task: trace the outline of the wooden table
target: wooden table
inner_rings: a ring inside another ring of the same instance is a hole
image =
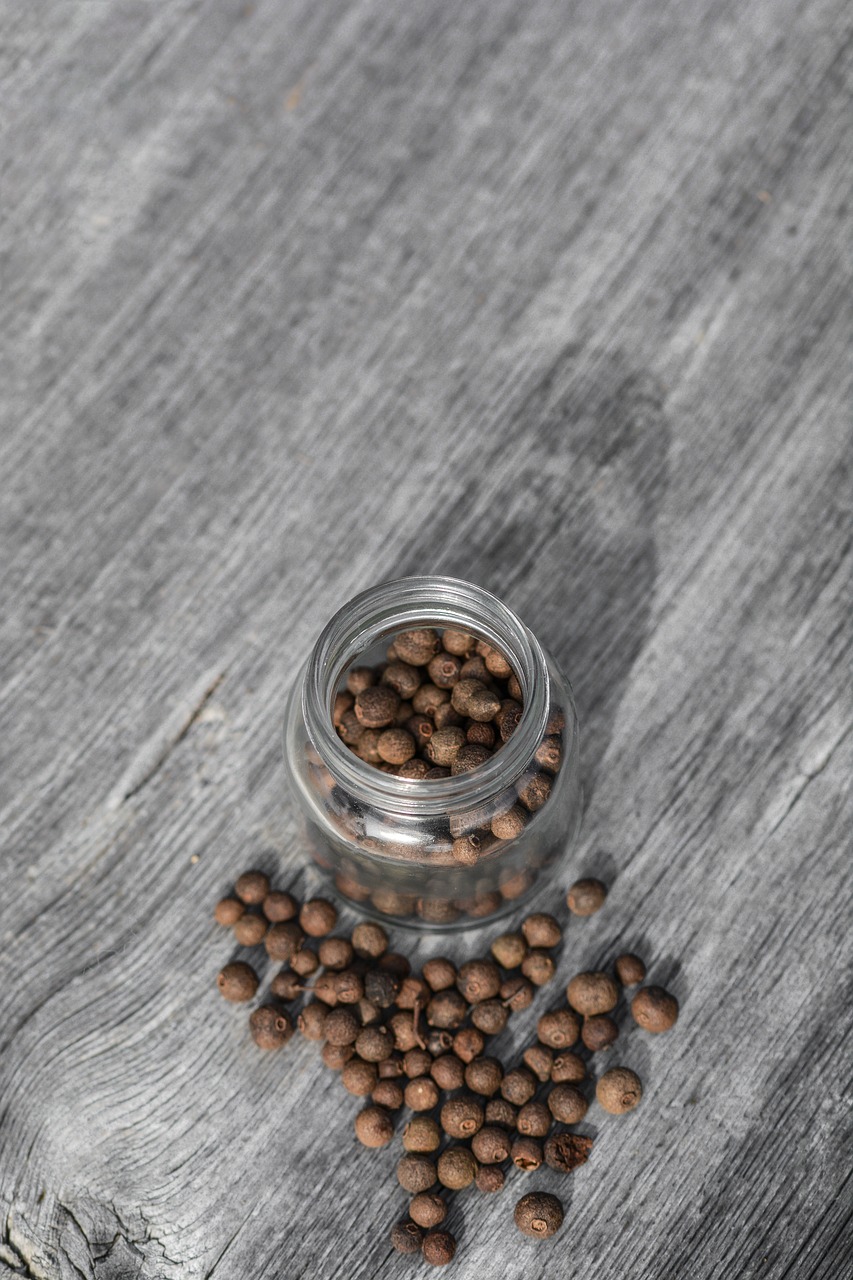
[[[850,361],[850,7],[839,0],[422,3],[208,0],[115,4],[8,5],[3,20],[2,557],[3,827],[0,1277],[358,1280],[426,1274],[426,1266],[391,1256],[387,1230],[405,1206],[393,1173],[399,1147],[370,1153],[354,1143],[351,1100],[304,1040],[263,1057],[212,983],[231,950],[210,911],[240,869],[258,863],[301,892],[312,891],[280,762],[280,720],[292,673],[337,605],[367,584],[414,572],[449,572],[496,590],[558,655],[575,683],[582,722],[587,810],[579,848],[536,906],[564,912],[562,890],[580,872],[603,874],[612,890],[600,916],[569,923],[553,1000],[569,975],[634,946],[683,1003],[677,1031],[657,1039],[627,1029],[613,1055],[642,1073],[647,1095],[630,1118],[590,1111],[594,1158],[571,1178],[516,1174],[502,1196],[458,1195],[449,1223],[460,1239],[455,1276],[621,1280],[853,1276],[850,1091]],[[522,1189],[562,1187],[568,1222],[554,1242],[536,1245],[516,1233],[510,1211]],[[494,929],[439,944],[397,932],[392,940],[418,963],[444,945],[455,958],[482,952]],[[500,1041],[507,1060],[528,1041],[546,995]]]

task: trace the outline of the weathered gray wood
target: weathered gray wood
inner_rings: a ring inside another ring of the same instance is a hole
[[[397,1152],[355,1149],[350,1101],[304,1042],[262,1059],[210,984],[230,948],[210,922],[210,905],[246,863],[266,863],[284,884],[308,885],[279,761],[279,722],[291,672],[334,607],[363,585],[405,572],[443,570],[483,582],[517,608],[573,675],[583,720],[588,806],[581,845],[563,877],[600,868],[614,885],[601,916],[570,925],[559,977],[636,945],[683,1002],[678,1032],[659,1041],[628,1033],[617,1054],[647,1081],[643,1107],[623,1121],[595,1115],[596,1157],[570,1181],[564,1234],[539,1248],[519,1238],[508,1219],[520,1187],[557,1185],[556,1175],[515,1180],[499,1198],[457,1197],[458,1276],[839,1278],[851,1272],[849,1005],[851,799],[849,389],[850,11],[837,0],[665,3],[290,4],[215,0],[122,6],[70,1],[6,7],[3,25],[2,552],[0,791],[3,827],[0,1277],[355,1277],[420,1275],[419,1265],[390,1259],[386,1231],[404,1205],[392,1174]],[[506,1055],[530,1038],[535,1008],[503,1040]],[[397,942],[421,961],[434,945],[400,936]]]

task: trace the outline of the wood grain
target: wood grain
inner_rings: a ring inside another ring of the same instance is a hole
[[[445,571],[483,583],[517,609],[570,672],[581,708],[587,807],[581,846],[542,907],[578,872],[601,872],[613,886],[604,912],[569,927],[558,979],[635,946],[683,1002],[678,1031],[657,1041],[627,1032],[618,1055],[643,1075],[647,1096],[630,1118],[593,1117],[595,1158],[563,1188],[568,1226],[549,1246],[522,1240],[510,1222],[522,1175],[498,1198],[456,1197],[457,1276],[839,1280],[853,1268],[849,1067],[851,866],[849,194],[850,11],[838,0],[604,4],[473,0],[467,5],[178,0],[167,6],[69,2],[9,7],[2,17],[2,142],[0,774],[5,889],[0,910],[0,1276],[156,1280],[297,1277],[356,1280],[422,1272],[390,1254],[386,1232],[405,1206],[392,1174],[397,1152],[356,1149],[351,1101],[305,1042],[262,1058],[211,982],[230,949],[209,918],[213,902],[248,863],[268,866],[281,884],[310,888],[279,758],[279,723],[292,671],[338,603],[366,585],[407,572]],[[536,1007],[501,1037],[506,1060],[532,1037]],[[399,935],[394,941],[419,962],[442,945]],[[446,945],[461,957],[487,945],[486,930]]]

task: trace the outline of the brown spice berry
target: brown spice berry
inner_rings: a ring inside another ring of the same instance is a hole
[[[525,1234],[533,1238],[547,1238],[554,1235],[562,1224],[564,1215],[561,1202],[553,1195],[541,1192],[534,1192],[522,1197],[515,1206],[514,1219],[516,1226]]]
[[[462,716],[478,722],[491,721],[500,712],[501,702],[495,693],[484,683],[478,680],[462,678],[455,684],[451,697],[451,704],[454,710]]]
[[[511,873],[508,868],[499,878],[500,884],[500,895],[506,901],[514,901],[526,893],[533,883],[533,876],[528,868]]]
[[[305,1039],[318,1041],[324,1038],[325,1022],[329,1012],[327,1006],[313,1000],[303,1007],[297,1018],[297,1027]]]
[[[475,1179],[475,1184],[480,1191],[487,1194],[492,1194],[501,1191],[505,1184],[505,1173],[498,1165],[480,1166]]]
[[[371,1098],[374,1103],[390,1110],[396,1110],[402,1107],[404,1103],[404,1093],[402,1087],[396,1080],[380,1078],[371,1094]]]
[[[449,701],[443,703],[436,708],[433,714],[433,717],[436,730],[460,725],[464,719],[453,708]]]
[[[404,1053],[416,1047],[419,1042],[419,1034],[411,1012],[406,1010],[400,1010],[391,1016],[388,1024],[394,1038],[395,1048]]]
[[[361,902],[368,900],[370,896],[370,891],[357,880],[350,876],[339,872],[335,877],[335,884],[339,891],[342,895],[349,898],[354,901]]]
[[[337,937],[327,937],[322,940],[318,948],[319,962],[328,969],[342,970],[351,964],[354,956],[353,946],[348,939]]]
[[[523,806],[530,812],[536,812],[546,803],[550,795],[553,780],[549,774],[539,772],[532,775],[519,790],[519,798]]]
[[[356,1115],[354,1127],[357,1138],[368,1148],[377,1148],[386,1145],[392,1140],[394,1131],[393,1120],[389,1113],[382,1108],[374,1105],[369,1105]]]
[[[431,993],[430,989],[422,977],[414,975],[408,975],[403,978],[396,1000],[397,1007],[402,1010],[413,1010],[416,1003],[422,1007],[427,1003]]]
[[[453,839],[451,850],[451,855],[455,861],[463,865],[474,865],[479,859],[483,843],[480,836],[476,831]]]
[[[425,747],[425,754],[432,764],[442,766],[452,766],[461,748],[466,745],[466,734],[460,727],[450,726],[435,731]]]
[[[443,924],[451,923],[459,917],[459,910],[455,903],[445,898],[419,898],[416,903],[416,912],[421,918],[430,923]]]
[[[470,1027],[461,1029],[455,1033],[453,1040],[453,1053],[465,1064],[469,1063],[476,1057],[482,1054],[485,1044],[485,1038],[481,1032],[475,1028]]]
[[[262,910],[267,919],[272,923],[290,920],[297,916],[299,907],[297,901],[290,893],[283,891],[272,891],[267,894],[263,901]]]
[[[647,986],[636,993],[631,1003],[631,1012],[634,1019],[641,1028],[652,1033],[662,1033],[672,1028],[678,1017],[679,1007],[676,998],[659,986]]]
[[[553,959],[548,952],[540,949],[532,949],[521,964],[521,973],[537,986],[544,985],[552,979],[556,971],[556,967]]]
[[[545,1162],[551,1167],[561,1172],[570,1172],[587,1162],[594,1141],[590,1138],[576,1133],[562,1132],[547,1139],[544,1145]]]
[[[508,677],[507,690],[510,697],[520,702],[523,702],[523,691],[517,677],[514,672]]]
[[[429,716],[419,713],[414,713],[406,723],[405,727],[412,735],[419,749],[423,749],[431,739],[435,728],[433,721]]]
[[[455,628],[444,628],[441,639],[443,648],[449,653],[461,657],[466,657],[475,651],[476,639],[472,633]]]
[[[520,1107],[529,1102],[536,1092],[536,1081],[533,1075],[528,1069],[522,1067],[513,1069],[505,1075],[501,1085],[501,1092],[503,1097],[515,1105]]]
[[[354,697],[348,690],[344,690],[338,692],[335,696],[332,713],[333,726],[338,727],[344,714],[352,709],[354,702]]]
[[[493,1097],[487,1101],[485,1111],[485,1122],[490,1125],[498,1125],[508,1130],[514,1129],[516,1125],[517,1109],[511,1104],[501,1097]]]
[[[410,1217],[421,1227],[429,1228],[439,1225],[447,1216],[447,1205],[440,1195],[434,1192],[421,1192],[412,1199],[409,1206]]]
[[[499,910],[502,904],[501,896],[496,891],[479,893],[471,899],[460,900],[459,906],[472,918],[480,919],[490,915]]]
[[[341,1075],[342,1083],[349,1093],[355,1096],[365,1097],[371,1094],[378,1082],[378,1073],[375,1065],[358,1057],[353,1057],[344,1065]]]
[[[285,1001],[294,1001],[305,989],[300,975],[289,969],[283,969],[271,979],[270,992],[273,997]]]
[[[540,1042],[552,1048],[559,1049],[568,1048],[575,1044],[580,1036],[581,1026],[579,1017],[570,1008],[562,1008],[547,1012],[541,1015],[537,1024],[537,1032]]]
[[[318,955],[308,947],[301,946],[291,958],[290,963],[291,969],[297,974],[303,978],[314,974],[319,966]]]
[[[491,678],[483,659],[479,654],[475,654],[464,661],[460,674],[461,679],[476,680],[483,684]]]
[[[432,657],[438,650],[440,646],[439,636],[436,630],[432,628],[419,628],[399,632],[395,637],[393,643],[398,658],[414,666],[426,666]]]
[[[264,942],[266,950],[271,959],[284,962],[291,962],[300,948],[304,938],[303,932],[299,924],[293,921],[272,924],[266,931]]]
[[[306,934],[313,937],[321,937],[331,932],[337,923],[338,915],[336,907],[328,900],[321,898],[316,898],[305,902],[299,914],[299,923]]]
[[[503,982],[499,993],[502,1001],[510,1012],[516,1012],[527,1008],[532,1004],[534,996],[534,987],[529,979],[521,975],[516,975]]]
[[[491,822],[491,832],[499,840],[511,840],[517,838],[523,831],[528,820],[528,814],[520,805],[514,805],[507,812],[495,816]]]
[[[270,882],[268,877],[264,872],[256,870],[244,872],[237,880],[235,886],[235,894],[243,903],[251,905],[260,905],[263,901],[270,889]]]
[[[387,728],[394,723],[401,699],[395,690],[388,685],[380,685],[363,689],[355,698],[354,710],[357,720],[365,729]],[[342,719],[342,727],[347,721],[348,712]]]
[[[521,930],[529,946],[537,948],[550,948],[558,945],[562,937],[562,931],[560,926],[553,916],[546,913],[534,913],[527,917],[521,925]]]
[[[564,1124],[571,1125],[579,1123],[587,1113],[589,1103],[576,1085],[568,1083],[561,1083],[553,1086],[548,1096],[547,1103],[553,1117]]]
[[[239,945],[249,947],[257,945],[263,940],[267,932],[268,925],[264,917],[255,914],[245,913],[235,921],[232,929],[235,940]]]
[[[412,1221],[401,1221],[393,1225],[390,1234],[391,1246],[399,1253],[405,1255],[419,1253],[422,1247],[423,1233],[419,1226]]]
[[[449,1146],[439,1157],[437,1163],[437,1173],[439,1182],[449,1189],[458,1190],[470,1185],[474,1181],[478,1168],[478,1163],[469,1148],[462,1146]]]
[[[450,702],[450,692],[439,688],[430,682],[423,684],[414,695],[412,702],[414,713],[435,717],[439,707]]]
[[[430,1074],[442,1091],[451,1091],[461,1088],[464,1082],[464,1064],[454,1053],[442,1054],[434,1060],[430,1069]]]
[[[334,972],[321,973],[314,981],[312,989],[315,998],[332,1007],[338,1005],[337,986],[338,973]]]
[[[503,1076],[503,1069],[501,1063],[496,1059],[489,1057],[480,1057],[472,1060],[465,1068],[464,1079],[468,1088],[478,1095],[489,1097],[496,1093],[501,1087]]]
[[[619,1032],[618,1027],[614,1020],[607,1014],[601,1014],[584,1019],[581,1035],[584,1046],[593,1053],[602,1050],[613,1044],[618,1037]]]
[[[432,1028],[427,1031],[426,1038],[426,1048],[430,1055],[434,1058],[444,1055],[452,1050],[453,1036],[449,1030],[438,1028]]]
[[[454,1258],[456,1251],[456,1240],[449,1231],[433,1230],[427,1233],[423,1241],[422,1250],[424,1261],[433,1266],[441,1266],[448,1265]]]
[[[242,916],[245,910],[244,904],[234,897],[224,897],[216,905],[214,911],[214,917],[217,923],[224,926],[231,926]]]
[[[451,775],[456,776],[470,771],[489,760],[492,754],[487,748],[473,744],[467,743],[458,752],[451,766]]]
[[[456,982],[457,972],[452,962],[444,957],[434,957],[426,962],[423,966],[423,977],[434,993],[453,987]]]
[[[289,1014],[270,1005],[262,1005],[251,1014],[249,1020],[250,1031],[255,1044],[263,1050],[273,1050],[281,1047],[293,1036],[294,1026]]]
[[[483,746],[491,750],[495,746],[496,734],[492,723],[486,722],[470,721],[466,728],[466,740],[470,743]]]
[[[607,893],[606,886],[599,880],[592,878],[586,878],[577,881],[570,888],[567,894],[567,904],[571,912],[577,916],[586,917],[596,913],[603,906]]]
[[[429,1156],[418,1153],[407,1153],[398,1162],[396,1171],[398,1180],[403,1189],[413,1194],[427,1191],[434,1186],[437,1177],[435,1164]]]
[[[505,969],[514,969],[520,966],[527,952],[527,943],[520,933],[505,933],[497,937],[491,944],[491,952],[497,962]]]
[[[545,1103],[530,1101],[523,1106],[519,1111],[516,1118],[516,1126],[519,1132],[527,1136],[536,1137],[546,1137],[551,1125],[551,1113]]]
[[[359,742],[366,729],[352,707],[341,715],[336,725],[338,734],[347,745],[354,746]]]
[[[621,1114],[629,1111],[636,1107],[642,1096],[642,1085],[640,1079],[632,1070],[622,1067],[614,1067],[604,1073],[599,1080],[596,1087],[596,1097],[600,1105],[607,1111],[613,1114]]]
[[[473,960],[465,963],[460,967],[457,977],[457,988],[466,1001],[472,1004],[496,997],[499,992],[501,984],[501,975],[497,965],[491,960]]]
[[[409,1081],[404,1090],[404,1097],[406,1105],[416,1112],[424,1112],[432,1110],[438,1104],[440,1097],[440,1090],[435,1081],[429,1076],[423,1076]]]
[[[553,1054],[550,1048],[539,1043],[526,1049],[523,1054],[523,1061],[541,1083],[550,1080],[553,1061]]]
[[[646,967],[641,958],[632,953],[624,953],[617,958],[614,965],[617,977],[623,986],[632,986],[643,982],[646,976]]]
[[[524,1172],[535,1171],[543,1164],[543,1151],[541,1143],[535,1137],[520,1135],[513,1140],[510,1150],[510,1158],[517,1168]]]
[[[259,984],[259,979],[254,969],[248,963],[237,961],[226,965],[219,973],[217,979],[218,989],[225,999],[231,1002],[244,1002],[252,999],[256,992]]]
[[[507,742],[517,728],[523,713],[523,709],[520,703],[512,699],[504,699],[500,705],[500,709],[495,717],[495,721],[501,738],[503,742]]]
[[[411,1152],[429,1153],[438,1149],[441,1144],[441,1132],[437,1123],[433,1118],[425,1115],[415,1115],[403,1129],[402,1142],[405,1150]]]
[[[445,1133],[454,1138],[464,1139],[472,1137],[484,1124],[484,1109],[476,1098],[468,1096],[450,1099],[443,1104],[440,1114],[440,1124]]]
[[[467,1005],[465,999],[458,991],[450,990],[444,990],[433,995],[426,1006],[426,1019],[430,1026],[453,1029],[459,1026],[467,1014]]]
[[[387,1026],[366,1026],[360,1031],[355,1041],[356,1051],[365,1061],[376,1063],[390,1056],[394,1048],[394,1041],[393,1034]]]
[[[403,1055],[395,1051],[390,1057],[381,1061],[378,1065],[378,1070],[380,1079],[396,1079],[404,1074],[403,1061]]]
[[[340,1071],[354,1055],[354,1049],[352,1045],[344,1046],[338,1046],[325,1042],[321,1054],[324,1064],[331,1070]]]
[[[433,1061],[432,1056],[425,1048],[417,1047],[404,1053],[403,1062],[403,1070],[408,1078],[413,1079],[428,1075]]]
[[[567,998],[570,1005],[579,1013],[585,1016],[608,1013],[617,1005],[619,990],[615,981],[609,974],[599,971],[592,971],[578,974],[572,978],[567,987]]]
[[[356,954],[365,959],[377,959],[387,951],[388,945],[388,936],[385,930],[381,925],[371,922],[363,922],[355,926],[352,933],[352,944]]]
[[[587,1074],[583,1059],[577,1054],[571,1051],[565,1051],[555,1056],[552,1067],[550,1079],[554,1083],[577,1083],[583,1080]]]
[[[402,727],[393,727],[384,730],[381,734],[377,744],[377,750],[382,760],[393,765],[401,765],[408,761],[415,755],[416,747],[414,738]]]
[[[414,757],[398,767],[397,776],[406,779],[419,781],[425,779],[431,771],[430,767],[426,761],[418,757]]]
[[[351,694],[356,695],[363,690],[373,685],[376,681],[376,675],[372,667],[361,666],[351,668],[347,675],[347,689]]]
[[[379,729],[363,729],[363,730],[353,748],[356,755],[366,762],[379,765],[383,759],[379,751],[379,741],[384,731]]]
[[[358,1001],[358,1010],[363,1026],[372,1025],[378,1023],[381,1019],[381,1009],[372,1001],[365,996]]]
[[[411,700],[422,682],[422,673],[415,667],[405,662],[398,660],[389,663],[381,677],[381,683],[389,686],[394,689],[402,700]]]
[[[509,1010],[506,1004],[500,999],[491,999],[477,1003],[471,1010],[471,1020],[475,1027],[486,1035],[497,1035],[506,1025],[509,1015]]]
[[[331,1044],[342,1045],[354,1044],[359,1033],[359,1019],[351,1009],[344,1007],[330,1009],[325,1021],[324,1028],[325,1037]]]
[[[439,688],[448,689],[453,687],[459,680],[462,663],[458,657],[444,652],[435,655],[428,664],[428,674],[433,683]]]
[[[477,647],[478,652],[483,656],[487,670],[493,676],[500,679],[508,679],[513,673],[512,668],[506,657],[500,650],[486,642],[480,642]]]
[[[557,735],[545,737],[534,754],[534,759],[539,766],[554,774],[559,771],[562,761],[562,745],[561,740]]]
[[[471,1146],[473,1153],[480,1164],[489,1164],[500,1163],[509,1157],[510,1144],[506,1131],[498,1126],[485,1126],[478,1131],[472,1139]]]

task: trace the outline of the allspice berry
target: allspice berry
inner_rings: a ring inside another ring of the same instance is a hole
[[[460,1026],[468,1011],[467,1003],[461,994],[457,991],[450,989],[435,993],[428,1002],[425,1012],[426,1020],[430,1026],[447,1029],[454,1029]]]
[[[500,994],[501,1000],[509,1011],[516,1012],[527,1008],[532,1004],[534,996],[534,987],[532,982],[524,976],[518,975],[505,980],[501,985]]]
[[[501,703],[501,707],[494,720],[503,743],[508,741],[516,729],[521,719],[523,712],[521,704],[512,699],[504,699]]]
[[[562,1205],[558,1198],[550,1194],[541,1192],[532,1192],[522,1197],[515,1206],[514,1219],[516,1226],[528,1237],[543,1239],[553,1236],[559,1229],[562,1224],[564,1215]]]
[[[523,832],[528,820],[528,816],[525,810],[519,805],[514,805],[507,812],[495,816],[491,822],[491,832],[498,840],[511,840],[516,838]]]
[[[422,683],[422,672],[410,664],[402,661],[397,660],[389,663],[381,677],[381,683],[391,686],[403,700],[410,700]]]
[[[546,950],[534,949],[528,952],[522,963],[521,968],[522,974],[537,986],[544,985],[552,979],[556,971],[556,967],[553,958]]]
[[[475,1157],[480,1164],[490,1164],[499,1163],[509,1158],[510,1144],[507,1133],[501,1126],[484,1126],[473,1136],[471,1143],[471,1148]]]
[[[270,882],[268,877],[263,871],[251,870],[242,874],[237,880],[235,886],[235,893],[238,899],[248,905],[260,905],[270,890]]]
[[[583,1080],[587,1074],[583,1059],[576,1053],[569,1051],[565,1051],[555,1056],[552,1065],[550,1078],[553,1083],[577,1083]]]
[[[614,965],[617,977],[623,986],[632,986],[643,982],[646,976],[646,967],[641,958],[632,953],[624,953],[617,958]]]
[[[354,709],[350,708],[341,714],[335,725],[339,736],[348,745],[353,746],[357,744],[365,732],[365,726],[358,717]]]
[[[465,1064],[469,1063],[475,1058],[482,1054],[485,1044],[485,1038],[482,1032],[474,1027],[462,1028],[454,1034],[452,1047],[453,1053]]]
[[[581,1023],[579,1017],[570,1008],[563,1008],[549,1011],[541,1015],[537,1024],[537,1033],[540,1041],[544,1044],[555,1049],[569,1048],[577,1042],[581,1032]]]
[[[473,1006],[470,1014],[472,1023],[485,1035],[493,1036],[498,1034],[505,1027],[509,1015],[509,1011],[506,1003],[499,999],[490,999],[479,1002]]]
[[[411,1011],[399,1010],[389,1018],[388,1025],[394,1038],[394,1047],[404,1053],[418,1046],[418,1032]]]
[[[576,1133],[562,1132],[547,1139],[544,1145],[544,1156],[546,1164],[557,1171],[568,1173],[586,1163],[592,1148],[593,1142],[591,1138]]]
[[[439,636],[435,629],[427,627],[402,631],[395,636],[393,643],[398,659],[415,666],[426,666],[440,648]]]
[[[536,1080],[531,1071],[524,1067],[513,1069],[506,1073],[501,1083],[501,1093],[504,1098],[515,1105],[520,1107],[529,1102],[536,1092]]]
[[[496,1059],[488,1057],[480,1057],[472,1060],[465,1068],[465,1083],[472,1092],[482,1096],[491,1096],[500,1090],[503,1075],[503,1069],[501,1063]]]
[[[429,1074],[432,1064],[432,1056],[426,1048],[416,1047],[404,1053],[403,1062],[403,1072],[410,1079],[415,1079]]]
[[[524,1172],[536,1171],[542,1164],[544,1159],[542,1145],[537,1139],[530,1136],[520,1135],[512,1142],[510,1150],[510,1158],[517,1168]]]
[[[338,1005],[337,986],[338,973],[333,971],[320,974],[313,983],[312,990],[315,998],[332,1007]],[[296,957],[291,962],[292,968]]]
[[[550,948],[558,945],[562,938],[562,929],[554,917],[546,913],[533,913],[522,922],[521,931],[528,945],[535,948]]]
[[[337,970],[344,970],[351,964],[354,956],[353,946],[348,939],[336,937],[326,937],[321,942],[318,949],[319,962],[328,969]]]
[[[562,745],[559,737],[554,735],[545,737],[535,752],[534,759],[539,766],[554,774],[558,773],[562,762]]]
[[[343,1046],[335,1045],[325,1042],[321,1052],[322,1061],[327,1068],[339,1072],[354,1055],[354,1047],[350,1045]]]
[[[530,777],[518,791],[519,799],[524,807],[530,812],[536,812],[545,804],[550,796],[553,780],[549,774],[538,772]]]
[[[539,1081],[544,1083],[550,1079],[554,1057],[552,1050],[548,1047],[540,1044],[536,1044],[527,1048],[523,1054],[523,1062]]]
[[[501,1097],[492,1097],[486,1102],[485,1113],[485,1123],[491,1125],[497,1125],[507,1130],[511,1130],[516,1127],[517,1109],[510,1103]]]
[[[350,1008],[344,1007],[330,1009],[325,1020],[324,1029],[325,1038],[331,1043],[337,1045],[343,1045],[354,1044],[359,1033],[360,1025],[358,1017]]]
[[[394,765],[402,765],[414,757],[416,750],[415,740],[407,730],[401,727],[392,727],[384,730],[379,737],[377,744],[377,751],[381,759],[387,763]]]
[[[436,1168],[439,1182],[448,1189],[459,1190],[469,1185],[474,1181],[478,1168],[477,1161],[469,1148],[462,1146],[450,1146],[444,1150],[438,1158]]]
[[[450,691],[439,688],[430,682],[424,682],[417,691],[412,699],[413,713],[435,717],[440,707],[450,702]]]
[[[458,971],[457,980],[457,988],[467,1002],[472,1004],[496,997],[499,992],[501,984],[501,975],[498,966],[491,960],[474,960],[464,963]]]
[[[596,913],[603,906],[607,893],[606,886],[599,880],[592,878],[587,878],[576,881],[569,889],[566,900],[570,911],[577,916],[586,917]]]
[[[411,1152],[429,1153],[437,1150],[441,1143],[441,1131],[437,1123],[432,1117],[424,1115],[415,1115],[404,1128],[402,1138],[402,1143],[405,1150]]]
[[[433,1266],[443,1266],[449,1264],[454,1258],[456,1251],[456,1240],[450,1232],[442,1230],[430,1230],[423,1239],[422,1250],[424,1261]]]
[[[617,1005],[619,990],[617,983],[609,974],[599,971],[592,971],[578,974],[572,978],[567,987],[567,999],[573,1009],[585,1016],[608,1013]]]
[[[271,959],[292,964],[294,957],[299,950],[304,939],[301,927],[294,921],[273,923],[265,930],[264,943],[267,953]]]
[[[316,898],[305,902],[299,914],[299,924],[305,933],[313,937],[321,937],[331,932],[337,923],[338,915],[336,907],[328,900],[321,898]]]
[[[397,1110],[404,1105],[404,1092],[397,1080],[380,1078],[371,1094],[371,1098],[374,1103],[389,1110]]]
[[[608,1014],[599,1014],[584,1019],[581,1035],[584,1046],[593,1053],[607,1048],[615,1042],[619,1034],[619,1030],[615,1021]]]
[[[468,721],[466,728],[466,740],[470,743],[480,745],[491,749],[495,746],[496,734],[493,724],[488,722]]]
[[[414,1196],[409,1205],[409,1214],[413,1221],[423,1228],[432,1228],[443,1222],[447,1215],[447,1204],[439,1194],[434,1192],[421,1192]]]
[[[406,1153],[398,1162],[396,1170],[398,1180],[403,1189],[413,1194],[429,1190],[434,1186],[437,1179],[436,1165],[429,1156],[419,1153]]]
[[[214,919],[221,925],[230,927],[242,916],[245,910],[244,904],[236,898],[226,897],[219,900],[214,909]]]
[[[679,1008],[676,998],[662,988],[652,985],[641,989],[631,1000],[631,1014],[638,1025],[645,1030],[654,1033],[660,1033],[670,1030],[677,1020]]]
[[[444,957],[435,957],[424,963],[422,972],[423,977],[434,993],[453,987],[456,982],[457,973],[453,963]]]
[[[244,1002],[252,999],[256,992],[259,984],[259,979],[254,969],[248,963],[238,961],[227,964],[219,973],[217,979],[217,985],[220,992],[225,999],[231,1002]]]
[[[463,716],[479,722],[491,721],[499,713],[501,706],[500,699],[480,680],[464,678],[458,681],[453,688],[451,702],[453,709]]]
[[[521,965],[527,953],[528,947],[524,937],[519,933],[505,933],[497,937],[492,943],[490,948],[493,956],[499,965],[505,969],[515,969]]]
[[[354,712],[358,723],[365,728],[386,728],[393,723],[401,700],[397,692],[387,684],[365,688],[355,697]],[[342,717],[342,725],[346,722],[347,716]]]
[[[304,989],[301,976],[290,969],[283,969],[271,979],[270,992],[272,996],[278,999],[289,1002],[297,999]]]
[[[487,748],[474,744],[468,743],[457,752],[451,767],[451,775],[455,776],[472,770],[490,759],[492,754]]]
[[[505,1175],[502,1169],[497,1165],[480,1166],[475,1179],[475,1184],[478,1190],[486,1194],[493,1194],[502,1190],[505,1184]]]
[[[380,1025],[366,1026],[359,1032],[355,1041],[356,1053],[367,1062],[377,1063],[390,1056],[394,1048],[394,1035],[388,1027]],[[335,1009],[334,1014],[340,1012]]]
[[[521,1134],[532,1137],[545,1137],[550,1130],[552,1118],[549,1108],[543,1102],[529,1101],[518,1111],[516,1119],[516,1127]]]
[[[554,1118],[563,1124],[570,1125],[579,1123],[585,1117],[589,1105],[586,1098],[576,1085],[568,1083],[561,1083],[553,1086],[548,1096],[547,1103],[549,1109]]]
[[[431,1111],[438,1104],[440,1097],[440,1090],[435,1081],[429,1076],[421,1076],[409,1081],[404,1090],[404,1099],[407,1106],[414,1112],[424,1112]]]
[[[434,1060],[430,1069],[430,1075],[442,1091],[451,1091],[461,1088],[464,1082],[465,1066],[461,1059],[457,1057],[455,1053],[448,1053],[439,1056]]]
[[[463,865],[473,866],[479,859],[484,845],[479,833],[473,832],[453,839],[451,850],[451,855],[455,861]]]
[[[329,1011],[327,1006],[316,1001],[312,1001],[305,1005],[299,1014],[297,1020],[297,1027],[305,1039],[315,1041],[324,1040],[325,1024]]]
[[[419,1226],[412,1221],[401,1221],[393,1225],[390,1234],[391,1245],[399,1253],[405,1255],[417,1253],[421,1251],[423,1236],[423,1232]]]
[[[431,773],[431,769],[428,762],[417,756],[408,760],[397,767],[397,777],[404,778],[410,780],[422,780],[428,777]]]
[[[232,927],[234,938],[239,945],[249,947],[257,945],[262,942],[267,932],[268,927],[266,919],[260,915],[245,913],[238,918]]]
[[[476,638],[469,632],[454,628],[445,628],[441,636],[442,647],[449,653],[464,658],[468,657],[475,650]]]
[[[270,891],[265,897],[262,904],[263,915],[272,923],[286,921],[297,917],[299,905],[294,897],[289,893],[284,891]]]
[[[596,1087],[596,1097],[600,1105],[611,1114],[622,1114],[634,1109],[642,1098],[642,1085],[640,1079],[632,1070],[622,1067],[614,1067],[604,1073],[599,1080]]]
[[[484,1109],[476,1099],[469,1097],[452,1098],[445,1102],[441,1109],[440,1116],[441,1127],[448,1136],[460,1139],[471,1138],[484,1124]]]
[[[435,731],[426,746],[425,755],[432,764],[438,766],[452,766],[457,754],[466,744],[466,735],[463,729],[457,726],[449,726]]]
[[[357,1097],[365,1097],[371,1094],[378,1082],[378,1073],[375,1065],[358,1057],[353,1057],[342,1067],[341,1080],[348,1092]]]
[[[356,1115],[354,1126],[356,1135],[363,1145],[370,1148],[378,1148],[386,1145],[392,1140],[394,1132],[393,1121],[389,1113],[382,1108],[375,1105],[369,1105]]]
[[[308,947],[300,946],[290,960],[291,969],[297,974],[303,978],[314,974],[319,966],[319,960],[317,954]]]

